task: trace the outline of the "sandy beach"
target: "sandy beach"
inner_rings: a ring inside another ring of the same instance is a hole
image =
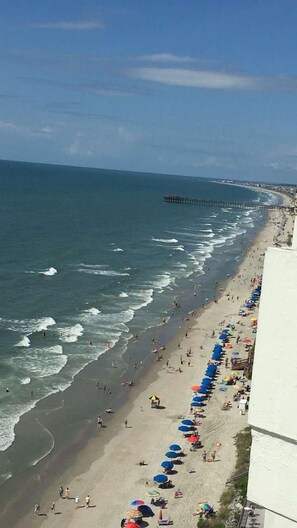
[[[198,312],[190,315],[173,341],[166,345],[162,362],[157,362],[148,372],[144,373],[141,382],[127,391],[127,402],[113,415],[102,414],[103,424],[110,417],[106,427],[97,427],[97,434],[79,454],[74,463],[59,480],[44,491],[40,504],[40,516],[33,516],[33,508],[36,501],[32,496],[31,512],[17,524],[18,528],[36,526],[80,528],[85,522],[89,528],[120,526],[132,500],[140,499],[149,505],[148,489],[158,489],[152,477],[162,472],[161,464],[170,445],[177,442],[185,453],[181,464],[176,464],[171,478],[174,488],[159,490],[168,502],[163,514],[164,518],[170,516],[176,526],[192,527],[197,525],[197,518],[192,515],[200,501],[206,501],[218,509],[220,496],[235,464],[235,453],[234,436],[247,425],[247,415],[240,415],[237,404],[233,403],[234,385],[228,386],[226,391],[220,391],[220,382],[230,371],[223,362],[219,368],[219,374],[212,396],[204,408],[198,427],[203,448],[191,453],[189,443],[178,429],[182,418],[192,418],[190,407],[192,393],[191,386],[200,383],[221,329],[230,323],[235,325],[234,335],[241,338],[237,346],[232,340],[234,348],[226,351],[230,364],[231,352],[237,350],[241,358],[248,357],[242,339],[247,338],[254,342],[255,336],[251,327],[250,318],[237,315],[253,288],[250,280],[262,273],[263,255],[267,247],[274,244],[283,213],[272,211],[269,215],[267,224],[254,241],[234,277],[227,278],[218,302],[211,302]],[[285,243],[288,231],[292,230],[292,219],[286,215],[287,221],[279,243]],[[154,394],[161,398],[160,409],[151,409],[149,397]],[[152,507],[156,517],[145,519],[147,526],[156,526],[159,508]],[[215,462],[203,462],[202,455],[204,448],[209,456],[215,450]],[[59,486],[69,487],[69,498],[59,498]],[[229,411],[222,411],[222,403],[229,400],[234,404]],[[182,498],[173,498],[177,488],[182,491]],[[85,509],[85,498],[90,495],[90,507]],[[54,515],[49,508],[54,500],[56,505]],[[190,363],[185,355],[190,348],[191,352]],[[77,509],[74,498],[78,495],[80,501]],[[142,459],[147,463],[142,466],[137,463]],[[257,308],[251,317],[257,317]],[[141,347],[141,338],[136,346]]]

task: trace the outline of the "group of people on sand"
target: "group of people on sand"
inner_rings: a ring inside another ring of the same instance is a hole
[[[84,506],[79,506],[80,502],[80,499],[78,495],[74,497],[70,497],[70,491],[69,486],[65,488],[61,485],[58,491],[59,495],[60,498],[63,499],[70,500],[74,499],[75,508],[78,509],[79,507],[84,508],[82,507],[89,508],[91,504],[90,495],[88,494],[86,495],[84,503]],[[55,515],[56,514],[61,514],[61,512],[56,512],[56,503],[54,500],[51,504],[50,509],[51,514]],[[40,504],[36,503],[34,507],[33,512],[34,516],[37,516],[41,515],[40,510]],[[42,513],[42,515],[47,515],[47,513]]]

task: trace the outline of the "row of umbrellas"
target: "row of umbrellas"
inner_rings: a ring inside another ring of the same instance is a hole
[[[168,451],[165,455],[167,458],[172,460],[180,457],[180,453],[182,449],[180,445],[176,444],[171,444],[169,447],[170,451]],[[153,480],[159,484],[164,483],[168,481],[168,477],[166,475],[162,474],[158,474],[153,477]],[[161,467],[166,470],[172,470],[174,466],[173,462],[169,460],[166,460],[161,463]],[[191,422],[191,425],[195,423],[190,420],[185,420],[183,421]]]
[[[205,376],[200,385],[194,385],[190,388],[195,393],[190,406],[195,407],[203,406],[207,397],[207,392],[211,389],[214,378],[217,372],[217,366],[213,364],[209,364],[206,369]],[[125,526],[127,528],[140,528],[137,523],[130,520],[141,520],[143,515],[141,510],[145,511],[149,517],[154,515],[150,507],[145,505],[144,501],[137,499],[130,502],[133,509],[126,514],[129,519]],[[172,470],[174,466],[173,460],[180,456],[181,446],[177,444],[171,444],[165,456],[170,460],[165,460],[161,463],[161,467],[166,470]],[[177,430],[187,433],[193,431],[195,423],[192,419],[183,419]],[[245,306],[250,307],[256,303],[261,293],[261,286],[257,286]],[[217,361],[221,359],[223,351],[223,345],[217,343],[214,347],[211,360]],[[218,337],[225,344],[229,342],[229,337],[232,333],[232,329],[224,329]],[[158,474],[153,477],[154,481],[159,484],[167,482],[169,478],[164,474]],[[211,511],[212,507],[206,502],[199,502],[198,505],[202,511]],[[158,498],[160,495],[158,491],[153,489],[147,491],[147,495],[151,498]],[[193,434],[186,439],[192,444],[198,441],[200,436]],[[251,342],[247,337],[243,342],[247,344]],[[154,400],[160,399],[154,395],[149,399]]]

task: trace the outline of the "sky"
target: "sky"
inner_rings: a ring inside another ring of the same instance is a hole
[[[13,160],[205,177],[297,184],[297,0],[15,0],[0,0],[0,158]]]

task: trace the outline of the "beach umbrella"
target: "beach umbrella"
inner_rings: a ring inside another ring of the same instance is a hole
[[[154,401],[155,400],[159,400],[159,397],[155,395],[153,395],[149,397],[149,399]]]
[[[140,500],[134,500],[130,502],[131,506],[135,506],[137,507],[144,504],[144,501]]]
[[[190,432],[192,428],[188,426],[184,425],[180,426],[178,428],[179,431],[184,432]]]
[[[198,390],[199,390],[200,386],[201,385],[193,385],[191,388],[191,390],[195,391],[194,392]]]
[[[212,355],[212,360],[217,361],[221,358],[221,353],[217,352],[214,352]]]
[[[140,527],[137,523],[130,521],[129,522],[125,524],[125,528],[140,528]]]
[[[162,474],[158,474],[153,477],[153,480],[158,483],[164,483],[168,481],[168,477],[166,475]]]
[[[180,451],[181,449],[181,447],[177,444],[173,444],[169,446],[169,449],[172,451]]]
[[[221,335],[220,333],[219,339],[223,340],[227,338],[227,334],[226,333],[222,333]]]
[[[195,425],[193,421],[189,419],[184,419],[183,421],[182,419],[182,424],[185,425],[191,426]],[[173,450],[175,450],[174,448]],[[171,450],[171,447],[170,448]]]
[[[198,436],[193,435],[191,436],[187,439],[190,443],[195,443],[195,442],[199,441],[200,437]]]
[[[202,403],[203,402],[197,402],[193,401],[191,404],[192,407],[201,407]]]
[[[141,519],[142,517],[142,513],[137,509],[132,509],[128,511],[126,515],[128,519]]]
[[[161,463],[161,467],[162,467],[167,470],[169,470],[173,469],[174,465],[173,462],[168,461],[164,461]]]
[[[204,502],[199,502],[198,504],[201,509],[205,511],[209,511],[213,509],[212,508],[208,503]]]
[[[149,497],[156,498],[160,496],[160,494],[157,490],[153,489],[151,489],[146,492],[146,493]]]
[[[251,340],[247,338],[246,338],[242,340],[242,343],[248,344],[246,343],[251,343]]]
[[[176,452],[172,451],[167,452],[165,455],[168,459],[169,458],[173,459],[178,457],[179,456]]]
[[[144,504],[145,505],[140,505],[138,508],[138,510],[142,513],[143,517],[154,517],[155,514],[149,506]]]

